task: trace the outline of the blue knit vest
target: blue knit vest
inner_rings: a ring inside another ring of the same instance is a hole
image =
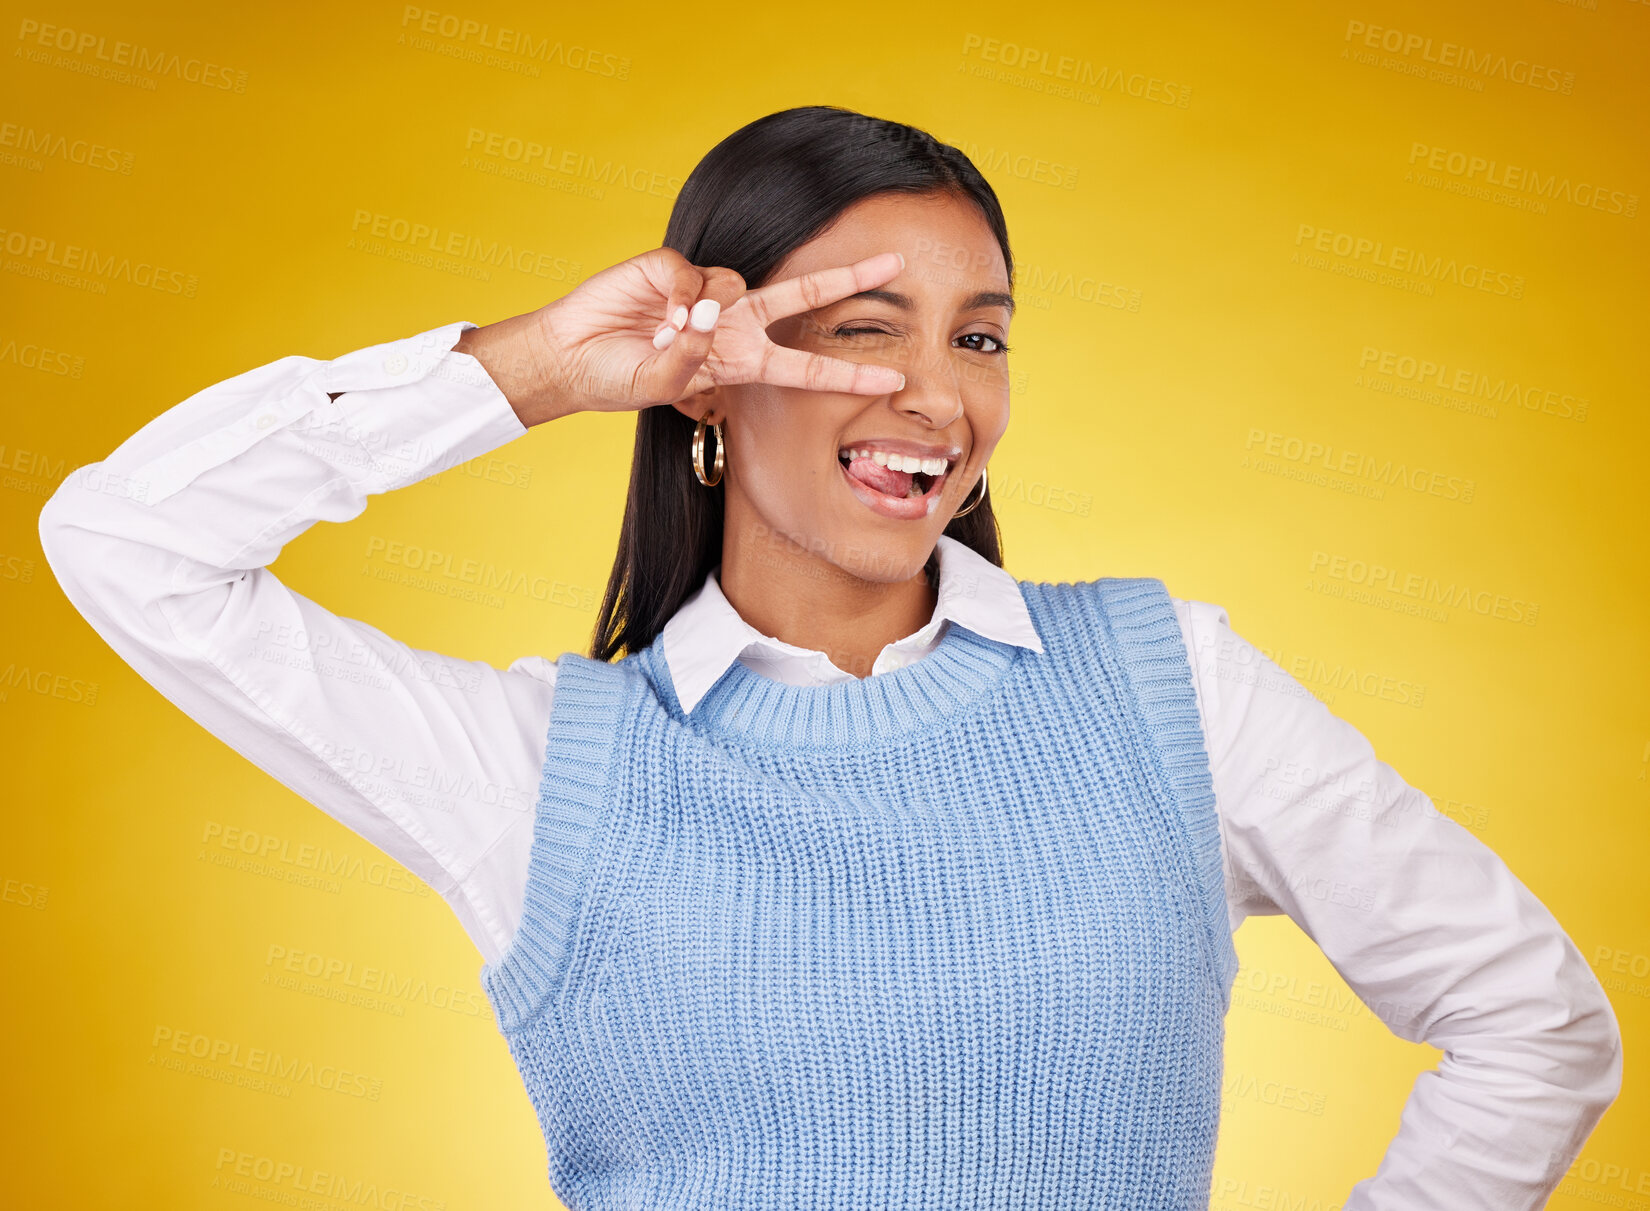
[[[1225,1014],[1237,964],[1228,925],[1212,786],[1185,646],[1164,584],[1149,578],[1084,582],[1019,582],[1044,652],[991,640],[953,622],[931,654],[901,669],[832,685],[788,686],[734,662],[689,717],[674,694],[661,639],[613,664],[560,656],[521,924],[508,952],[480,975],[547,1142],[550,1186],[570,1209],[1013,1208],[1205,1209],[1221,1105]]]

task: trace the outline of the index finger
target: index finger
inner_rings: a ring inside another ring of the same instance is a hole
[[[902,253],[886,251],[845,266],[815,271],[745,292],[745,298],[759,327],[765,328],[775,320],[808,310],[814,310],[889,281],[904,268],[904,259]]]

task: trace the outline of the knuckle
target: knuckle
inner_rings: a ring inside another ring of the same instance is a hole
[[[810,310],[816,309],[821,306],[824,300],[824,284],[815,276],[809,275],[799,279],[799,289],[805,303]]]
[[[718,267],[709,272],[707,284],[713,286],[718,294],[725,293],[730,300],[742,295],[746,289],[744,277],[730,268]]]

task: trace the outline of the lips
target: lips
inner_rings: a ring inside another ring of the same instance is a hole
[[[947,472],[931,478],[921,472],[891,472],[868,459],[855,459],[854,463],[869,462],[872,469],[860,468],[861,474],[886,476],[882,482],[897,492],[903,484],[905,494],[899,495],[867,482],[850,472],[850,463],[839,458],[838,464],[844,483],[859,500],[878,515],[897,520],[919,520],[930,516],[937,507],[947,478]],[[924,490],[915,495],[911,494],[913,486]]]

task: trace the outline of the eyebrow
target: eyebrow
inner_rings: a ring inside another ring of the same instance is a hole
[[[869,289],[846,297],[828,306],[836,306],[849,301],[865,299],[886,302],[903,310],[914,310],[917,304],[910,296],[899,292],[880,289]],[[1006,308],[1012,317],[1015,309],[1014,299],[1008,293],[987,290],[976,292],[964,301],[962,309],[967,310],[998,306]]]

